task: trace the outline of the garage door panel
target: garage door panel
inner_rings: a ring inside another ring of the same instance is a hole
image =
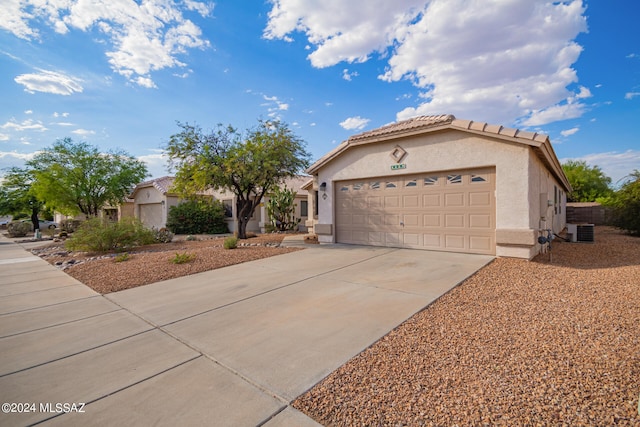
[[[351,235],[351,239],[355,242],[363,244],[368,244],[368,233],[367,231],[359,230],[353,230]]]
[[[383,206],[382,199],[381,197],[377,196],[373,197],[368,197],[367,200],[369,209],[370,208],[379,208]]]
[[[381,232],[369,232],[368,236],[368,240],[370,244],[373,244],[378,245],[383,243],[383,233]]]
[[[403,215],[403,222],[405,227],[415,227],[419,226],[419,216],[416,214],[407,214]]]
[[[448,228],[463,228],[465,225],[465,215],[463,214],[449,214],[445,215],[445,227]]]
[[[400,244],[400,233],[394,233],[386,232],[384,235],[385,239],[385,243],[390,246],[396,246]]]
[[[382,215],[369,215],[368,218],[368,224],[374,226],[379,226],[383,225],[383,219]]]
[[[448,249],[454,249],[461,250],[465,249],[465,236],[463,235],[456,235],[449,234],[445,235],[445,247]]]
[[[336,238],[338,242],[384,246],[419,248],[433,250],[495,254],[495,169],[486,168],[473,170],[414,174],[404,176],[342,181],[335,184],[336,192],[335,212],[336,224]],[[344,187],[349,191],[339,191]]]
[[[422,198],[424,207],[433,207],[437,208],[441,207],[441,194],[424,194]]]
[[[493,244],[493,239],[489,236],[473,236],[473,235],[469,237],[469,249],[474,251],[485,252],[491,249]]]
[[[419,205],[419,196],[417,195],[404,195],[402,199],[403,204],[402,207],[407,208],[417,208]]]
[[[386,214],[388,215],[384,215],[384,225],[389,226],[399,226],[400,222],[400,215],[396,214]]]
[[[484,207],[491,206],[491,196],[489,191],[482,192],[469,192],[469,207]]]
[[[425,214],[427,215],[423,215],[423,226],[428,227],[440,227],[441,225],[441,215],[439,214]]]
[[[459,207],[464,206],[465,193],[449,193],[445,195],[445,207]]]
[[[483,229],[489,229],[492,227],[491,220],[491,216],[488,212],[487,214],[469,214],[469,227],[476,229],[480,228]]]
[[[400,206],[400,197],[398,196],[385,196],[384,199],[384,207],[387,208],[396,208]]]
[[[419,245],[419,239],[420,235],[416,233],[405,233],[407,232],[403,233],[403,241],[405,245],[415,246]]]
[[[353,214],[351,217],[351,221],[352,225],[358,226],[359,225],[363,225],[367,222],[366,221],[367,216],[363,214]]]
[[[423,234],[423,246],[427,248],[433,249],[437,249],[441,248],[441,235],[439,234]]]
[[[365,210],[367,207],[367,201],[365,197],[354,197],[352,201],[353,205],[352,208],[355,209]]]

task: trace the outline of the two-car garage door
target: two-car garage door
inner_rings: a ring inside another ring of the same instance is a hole
[[[340,243],[412,248],[472,253],[495,254],[495,169],[470,170],[384,177],[372,179],[341,181],[335,182],[336,208],[336,240]]]

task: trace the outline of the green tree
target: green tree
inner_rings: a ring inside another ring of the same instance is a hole
[[[236,206],[238,226],[238,237],[242,239],[246,238],[246,227],[255,210],[265,194],[269,193],[287,177],[294,176],[308,166],[310,156],[303,141],[291,132],[287,125],[279,121],[267,121],[259,120],[258,125],[246,132],[244,136],[231,126],[218,125],[216,130],[205,134],[200,127],[187,124],[177,123],[182,131],[171,136],[166,146],[171,166],[177,169],[174,187],[180,194],[187,195],[212,188],[228,190],[236,196]]]
[[[39,214],[45,205],[36,196],[33,190],[33,173],[28,169],[22,169],[14,167],[7,170],[3,178],[0,187],[0,215],[4,215],[9,214],[13,216],[23,213],[28,213],[33,224],[34,230],[39,229]]]
[[[272,193],[269,194],[269,199],[266,205],[267,214],[272,226],[276,229],[282,231],[292,230],[300,221],[295,219],[295,210],[296,206],[295,202],[296,192],[286,188],[275,187]]]
[[[107,153],[102,153],[95,147],[84,142],[74,143],[69,137],[56,142],[52,147],[46,149],[26,163],[33,172],[34,180],[32,190],[38,199],[46,202],[48,206],[68,215],[82,213],[89,217],[95,217],[106,204],[116,205],[122,202],[133,186],[148,176],[146,165],[123,151],[114,151]]]
[[[629,232],[634,235],[640,235],[640,170],[634,170],[622,186],[613,196],[608,199],[607,205],[613,208],[613,215],[612,224]]]
[[[610,196],[613,192],[610,187],[612,179],[605,175],[601,169],[597,166],[589,167],[585,161],[570,160],[561,165],[573,189],[573,191],[568,195],[569,201],[580,202],[592,202],[599,198]]]

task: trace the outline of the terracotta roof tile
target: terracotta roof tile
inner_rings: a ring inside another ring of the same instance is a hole
[[[456,118],[452,115],[439,115],[435,116],[420,116],[410,119],[394,123],[369,131],[364,132],[350,137],[348,141],[356,141],[384,135],[399,133],[449,124]]]

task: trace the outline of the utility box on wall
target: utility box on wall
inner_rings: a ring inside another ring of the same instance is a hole
[[[552,202],[549,198],[547,193],[540,193],[540,217],[546,219],[548,210],[549,207],[553,206]]]

